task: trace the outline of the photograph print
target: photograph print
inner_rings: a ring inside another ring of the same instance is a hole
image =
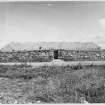
[[[105,1],[10,1],[6,2],[0,1],[0,104],[35,104],[37,103],[42,104],[51,103],[55,104],[66,103],[105,103]]]

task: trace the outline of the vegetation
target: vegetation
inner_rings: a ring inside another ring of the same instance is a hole
[[[105,101],[105,65],[102,66],[94,65],[83,66],[79,64],[80,65],[72,66],[46,66],[34,68],[32,66],[25,64],[26,65],[21,64],[23,65],[14,65],[12,66],[8,65],[2,66],[4,65],[0,65],[0,102],[3,103],[13,103],[15,99],[18,103],[27,103],[32,102],[30,103],[35,103],[39,100],[46,103],[79,103],[81,97],[85,97],[88,102],[91,103],[104,103]]]

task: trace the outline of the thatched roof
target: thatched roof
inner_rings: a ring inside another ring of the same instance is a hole
[[[35,43],[29,42],[31,43],[27,42],[29,43],[17,43],[11,42],[13,43],[10,43],[2,48],[1,50],[4,51],[21,50],[31,50],[46,49],[57,49],[72,50],[92,50],[99,49],[101,48],[97,45],[93,43],[87,43],[73,42],[45,42]]]

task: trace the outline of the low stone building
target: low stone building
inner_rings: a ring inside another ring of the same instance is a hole
[[[39,44],[37,47],[37,49],[31,50],[2,50],[0,52],[0,62],[48,62],[54,59],[60,59],[66,61],[92,61],[105,60],[105,51],[103,50],[101,50],[101,48],[95,44],[91,43],[83,43],[85,44],[77,43],[42,43],[44,44]],[[10,48],[14,49],[11,47],[10,47]],[[48,44],[50,45],[47,45]]]
[[[4,52],[0,51],[0,62],[48,62],[54,59],[60,59],[66,61],[98,61],[105,60],[105,51],[103,50],[72,50],[56,49],[50,49],[48,50],[42,50],[26,51],[16,51]]]

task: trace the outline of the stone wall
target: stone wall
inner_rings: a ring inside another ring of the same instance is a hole
[[[54,53],[52,52],[55,50],[36,50],[34,51],[22,51],[18,52],[20,51],[15,52],[17,51],[7,52],[0,52],[0,62],[47,62],[51,61],[54,57]],[[61,59],[67,61],[101,61],[105,60],[105,51],[86,51],[70,50],[58,50],[58,59]]]
[[[67,61],[98,61],[105,60],[105,51],[99,51],[101,50],[95,51],[85,51],[81,50],[83,51],[75,50],[61,50],[63,51],[59,51],[59,56],[60,54],[59,58],[64,60]]]
[[[38,50],[34,51],[22,51],[18,52],[20,51],[16,52],[0,52],[0,62],[41,62],[46,61],[47,62],[52,60],[53,56],[52,53],[53,55],[52,51],[48,50]]]

